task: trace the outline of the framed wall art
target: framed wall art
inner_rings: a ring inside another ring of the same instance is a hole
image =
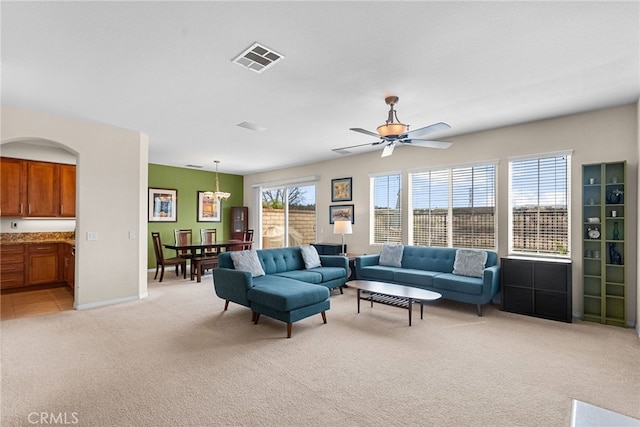
[[[347,178],[331,179],[331,201],[333,202],[352,201],[352,178],[351,177]]]
[[[148,188],[148,222],[177,222],[177,189]]]
[[[221,200],[213,195],[203,191],[197,191],[197,222],[221,222]]]
[[[330,224],[334,224],[335,221],[351,221],[352,225],[354,222],[354,207],[353,203],[348,205],[334,205],[329,207],[330,211]]]

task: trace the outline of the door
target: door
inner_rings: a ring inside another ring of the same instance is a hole
[[[281,187],[262,190],[262,218],[261,231],[263,248],[286,247],[310,244],[316,241],[316,184],[307,184],[295,186]]]

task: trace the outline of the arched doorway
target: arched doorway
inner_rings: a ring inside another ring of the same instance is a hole
[[[60,283],[5,289],[2,294],[3,314],[2,318],[21,317],[74,309],[76,288],[74,284],[65,288],[64,281],[67,277],[63,270],[71,270],[71,277],[75,277],[75,237],[77,213],[75,217],[55,218],[46,218],[0,217],[0,223],[3,235],[3,244],[12,242],[23,241],[33,243],[41,240],[51,246],[51,242],[60,239],[59,250],[49,258],[29,258],[30,263],[51,262],[51,257],[56,257]],[[59,142],[40,138],[22,138],[0,142],[0,156],[6,157],[66,165],[78,165],[78,154],[64,144]],[[75,185],[77,187],[77,173]],[[26,264],[25,269],[30,267]],[[75,205],[78,206],[77,199]]]

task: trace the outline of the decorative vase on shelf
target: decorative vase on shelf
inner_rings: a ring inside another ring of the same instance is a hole
[[[623,191],[619,189],[613,189],[608,195],[608,202],[614,204],[621,204],[623,199]]]
[[[613,236],[613,240],[619,240],[619,235],[618,222],[614,222]]]
[[[616,251],[616,244],[612,243],[609,243],[609,247],[610,263],[614,265],[622,265],[622,257],[620,253]]]

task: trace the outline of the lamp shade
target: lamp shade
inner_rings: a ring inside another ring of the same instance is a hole
[[[382,125],[377,128],[379,135],[384,136],[398,136],[403,134],[407,132],[408,126],[401,123],[393,123],[387,123]]]
[[[333,233],[336,234],[352,234],[352,225],[351,221],[335,221],[334,224]]]

